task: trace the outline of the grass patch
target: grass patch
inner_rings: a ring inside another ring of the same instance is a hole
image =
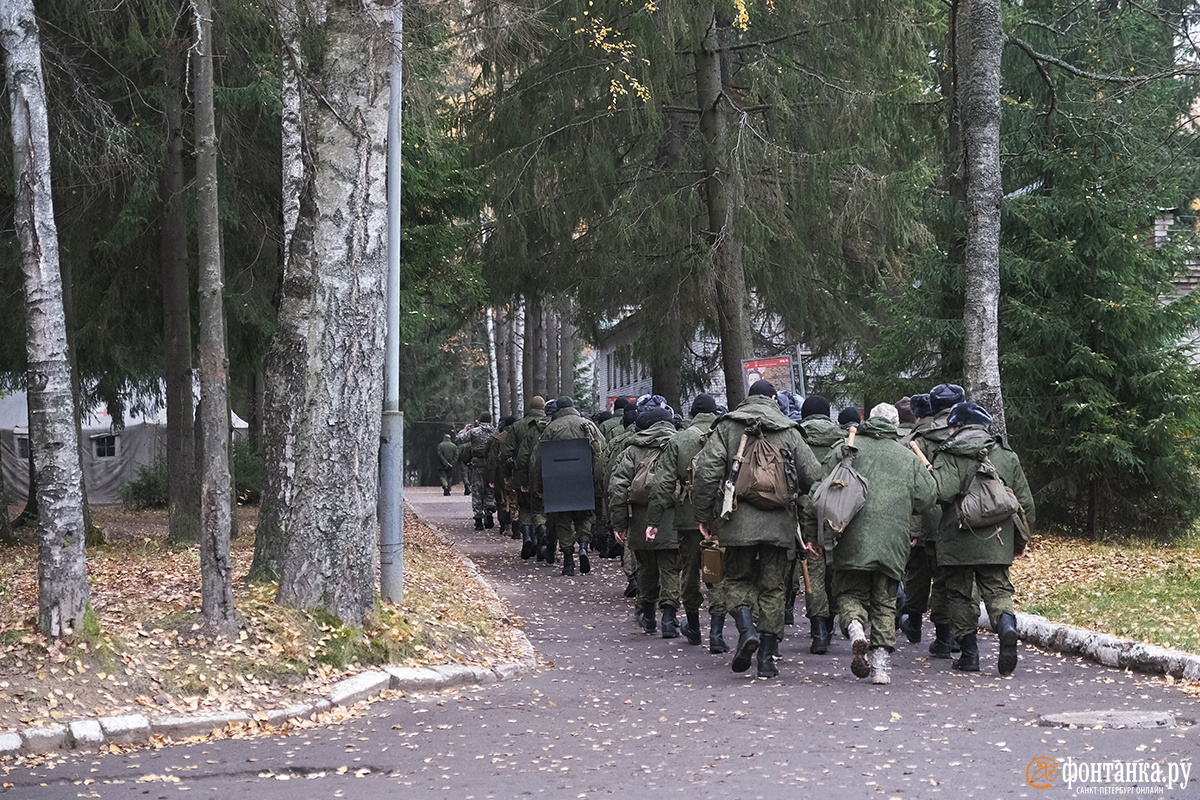
[[[1200,655],[1200,541],[1192,537],[1167,546],[1157,542],[1133,540],[1117,545],[1110,542],[1097,543],[1082,539],[1037,536],[1028,557],[1014,564],[1013,579],[1020,609],[1061,622]]]

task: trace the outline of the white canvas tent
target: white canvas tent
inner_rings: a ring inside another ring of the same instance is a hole
[[[160,453],[165,452],[166,434],[166,409],[158,408],[141,415],[126,412],[124,428],[114,432],[107,406],[99,404],[87,410],[82,419],[83,456],[82,465],[89,503],[100,505],[120,503],[119,488],[137,477],[138,468],[149,463]],[[0,465],[6,491],[12,500],[22,502],[27,499],[29,470],[28,460],[29,446],[27,397],[25,391],[15,391],[0,398]],[[232,423],[235,434],[246,434],[247,424],[234,413]]]

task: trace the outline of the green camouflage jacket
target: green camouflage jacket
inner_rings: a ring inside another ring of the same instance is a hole
[[[678,548],[678,540],[673,523],[672,510],[668,509],[660,516],[656,538],[652,541],[647,541],[645,535],[648,506],[631,503],[629,497],[630,486],[642,461],[656,451],[664,451],[654,466],[656,480],[666,457],[665,448],[678,431],[671,421],[660,421],[643,431],[636,432],[627,440],[628,444],[617,458],[612,470],[608,496],[609,516],[614,529],[628,532],[628,545],[635,550],[657,550]]]
[[[647,515],[647,525],[659,526],[665,512],[670,508],[674,507],[673,522],[676,530],[698,530],[698,525],[692,500],[690,468],[693,458],[701,449],[704,435],[710,431],[717,419],[716,414],[700,413],[692,421],[689,427],[677,433],[671,438],[658,462]]]

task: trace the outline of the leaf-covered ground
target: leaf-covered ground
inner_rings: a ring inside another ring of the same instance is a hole
[[[92,521],[105,531],[108,545],[89,551],[88,567],[94,622],[67,644],[51,643],[36,631],[36,549],[33,530],[19,530],[24,546],[0,548],[0,733],[24,726],[137,711],[152,714],[253,710],[287,706],[318,694],[343,677],[384,662],[405,665],[458,663],[488,665],[520,658],[518,638],[498,599],[437,535],[405,510],[404,607],[383,604],[365,629],[346,628],[319,614],[303,613],[273,604],[275,585],[251,585],[242,580],[253,555],[254,509],[238,508],[239,534],[233,546],[240,631],[235,641],[211,641],[200,630],[199,550],[166,546],[166,512],[132,512],[116,507],[97,507]]]
[[[1035,535],[1027,558],[1016,561],[1012,574],[1019,609],[1065,623],[1200,655],[1200,542],[1194,539],[1169,546],[1151,542],[1097,543],[1084,539]]]

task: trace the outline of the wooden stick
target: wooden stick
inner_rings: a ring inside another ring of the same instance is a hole
[[[930,462],[926,457],[918,445],[913,441],[909,441],[909,446],[918,457],[927,469],[931,470],[932,466]]]
[[[857,430],[857,426],[853,427],[850,427],[847,442],[847,447],[854,447],[854,441]]]
[[[802,566],[803,576],[806,593],[810,594],[814,593],[811,587],[811,581],[807,564],[807,553],[802,558]]]

